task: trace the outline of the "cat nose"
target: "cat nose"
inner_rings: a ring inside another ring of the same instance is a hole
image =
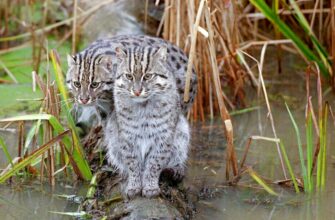
[[[83,104],[87,104],[89,100],[89,98],[80,98],[81,103]]]
[[[136,96],[140,96],[140,95],[142,91],[142,89],[138,89],[140,90],[134,90],[135,97]]]

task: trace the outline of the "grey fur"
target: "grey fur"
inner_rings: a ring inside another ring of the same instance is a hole
[[[68,62],[69,68],[67,74],[66,80],[69,90],[73,94],[75,101],[85,105],[82,106],[93,105],[100,106],[99,112],[102,110],[108,113],[112,111],[113,107],[112,94],[115,76],[115,71],[117,67],[117,60],[115,51],[116,47],[122,47],[125,49],[130,49],[137,46],[148,46],[155,48],[166,47],[167,51],[167,64],[175,78],[180,101],[183,112],[187,112],[194,101],[197,89],[197,78],[194,70],[191,78],[190,99],[187,103],[184,103],[183,99],[185,83],[185,75],[187,67],[187,57],[181,49],[167,41],[159,38],[141,35],[121,35],[110,38],[97,40],[83,51],[73,56],[68,56]],[[88,103],[82,103],[79,99],[88,100]],[[98,85],[96,88],[93,88],[94,83]],[[106,107],[106,102],[111,104]],[[75,87],[76,83],[79,87]]]
[[[118,169],[121,175],[125,176],[127,180],[124,189],[124,194],[130,198],[142,193],[143,196],[150,197],[158,195],[160,191],[158,183],[161,172],[165,169],[172,169],[177,177],[183,176],[184,172],[184,164],[187,157],[188,148],[190,137],[188,124],[181,109],[180,96],[178,92],[175,77],[167,61],[167,48],[163,46],[160,48],[135,46],[131,48],[117,48],[117,55],[119,62],[116,74],[114,89],[114,98],[115,110],[109,118],[105,135],[107,144],[109,162]]]

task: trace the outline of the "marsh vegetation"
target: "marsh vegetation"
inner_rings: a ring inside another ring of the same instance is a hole
[[[82,131],[77,128],[71,113],[73,102],[65,87],[64,78],[67,69],[66,55],[80,51],[96,38],[109,35],[129,33],[144,33],[161,37],[172,42],[184,50],[189,55],[189,68],[185,74],[189,76],[193,64],[197,72],[199,81],[197,99],[187,115],[192,127],[192,143],[186,179],[177,187],[168,188],[161,197],[175,205],[184,218],[202,219],[211,217],[218,220],[223,216],[229,219],[258,218],[279,219],[330,219],[333,215],[332,204],[335,198],[334,187],[334,132],[335,120],[333,111],[334,103],[335,14],[333,1],[313,0],[309,1],[219,0],[144,0],[142,5],[134,0],[74,1],[35,0],[27,1],[14,0],[0,3],[0,214],[1,219],[21,218],[28,215],[32,220],[38,215],[43,219],[63,219],[63,215],[82,217],[121,218],[124,213],[118,215],[112,212],[123,201],[117,191],[111,190],[108,195],[97,184],[114,184],[118,177],[101,174],[101,169],[107,169],[102,151],[95,145],[100,130],[98,126],[91,130],[92,137],[81,139]],[[185,91],[185,101],[189,97]]]

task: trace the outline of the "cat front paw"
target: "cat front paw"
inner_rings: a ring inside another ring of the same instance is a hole
[[[159,186],[155,186],[157,187],[144,187],[142,191],[142,195],[145,197],[150,198],[158,196],[160,194],[160,190]]]
[[[125,189],[125,194],[128,199],[133,199],[133,198],[141,193],[141,187],[140,185],[128,184],[126,188]]]

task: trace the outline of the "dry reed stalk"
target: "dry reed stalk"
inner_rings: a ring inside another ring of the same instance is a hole
[[[169,41],[174,41],[175,37],[174,38],[175,32],[175,16],[176,10],[174,6],[175,0],[171,0],[170,3],[170,14],[169,16],[170,22],[168,23],[172,24],[174,24],[169,26]]]
[[[265,85],[263,78],[263,73],[262,75],[264,63],[265,58],[265,54],[267,46],[267,44],[265,44],[262,49],[261,54],[260,62],[259,67],[259,75],[263,92],[265,98],[269,116],[270,121],[274,137],[277,139],[278,139],[274,123],[274,121],[271,109],[269,102]],[[285,179],[287,179],[287,176],[284,163],[283,160],[282,154],[280,148],[280,146],[278,142],[276,142],[277,150],[281,165],[282,169]]]
[[[180,1],[180,8],[177,0],[172,5],[170,0],[166,2],[164,14],[163,13],[164,24],[163,38],[171,41],[177,44],[187,52],[189,53],[191,62],[190,62],[197,71],[199,82],[198,95],[193,106],[192,117],[202,119],[208,114],[213,118],[215,114],[219,113],[219,106],[217,102],[213,102],[214,88],[212,77],[209,73],[213,71],[210,57],[208,54],[208,32],[203,28],[205,24],[204,14],[201,15],[199,9],[202,3],[201,1],[192,1]],[[244,81],[247,77],[247,73],[240,67],[236,56],[235,49],[239,43],[237,29],[237,20],[233,18],[232,19],[224,18],[221,16],[228,10],[225,5],[219,1],[208,3],[214,9],[211,13],[214,38],[215,50],[217,58],[220,62],[219,73],[219,81],[223,80],[230,86],[230,95],[221,89],[224,100],[231,109],[236,108],[236,105],[245,105],[244,100],[244,89],[245,83]],[[233,21],[231,27],[225,29],[222,25],[230,22],[228,21]],[[197,35],[198,30],[201,34],[195,41],[193,36]],[[235,8],[231,8],[230,16],[235,13]],[[178,26],[180,29],[180,34],[178,34]],[[224,61],[220,57],[225,57]],[[198,15],[196,15],[197,10],[199,11]],[[221,21],[226,19],[225,23]],[[186,96],[188,95],[186,87]],[[160,24],[163,24],[162,20]]]
[[[222,88],[220,82],[218,66],[216,58],[215,46],[214,41],[214,34],[212,28],[212,24],[210,16],[210,12],[206,1],[205,13],[204,11],[209,38],[208,44],[210,57],[213,70],[212,75],[213,73],[213,79],[217,98],[220,109],[220,114],[222,119],[224,123],[226,139],[227,139],[227,156],[226,177],[228,181],[230,179],[229,175],[230,171],[229,168],[232,167],[233,174],[235,177],[238,173],[238,171],[236,155],[233,143],[233,128],[230,116],[224,102],[222,94]]]
[[[335,1],[333,0],[331,2],[331,9],[332,7],[331,14],[331,46],[332,64],[333,72],[335,72]],[[333,77],[332,78],[332,82],[334,88],[335,82],[335,73]]]
[[[164,22],[163,38],[171,41],[175,43],[185,50],[189,55],[189,62],[187,67],[185,93],[184,100],[188,101],[189,92],[188,94],[190,72],[194,66],[198,75],[198,93],[192,111],[192,119],[198,119],[205,120],[205,117],[208,113],[212,119],[216,114],[220,114],[226,131],[227,143],[227,178],[231,169],[235,177],[238,172],[236,157],[233,144],[233,134],[232,125],[226,105],[233,110],[238,105],[245,105],[244,100],[245,95],[244,92],[245,80],[248,76],[253,82],[258,82],[254,76],[249,77],[247,72],[242,69],[237,58],[236,48],[238,48],[240,35],[237,28],[238,7],[234,2],[229,1],[230,5],[218,0],[211,1],[201,0],[176,1],[172,4],[170,0],[166,0],[165,9],[163,16]],[[230,89],[229,96],[223,89],[224,85],[229,85]],[[198,37],[198,31],[202,34]]]
[[[45,157],[44,153],[41,157],[40,170],[40,182],[43,182],[44,180],[44,163]]]
[[[252,140],[251,136],[250,138],[249,136],[247,143],[246,142],[246,147],[244,151],[244,152],[240,165],[239,173],[241,173],[242,168],[243,170],[244,164],[245,162],[249,151]]]
[[[25,155],[22,155],[22,151],[24,143],[24,122],[22,121],[18,123],[18,132],[19,130],[18,139],[18,157],[22,158]]]
[[[205,2],[205,0],[201,0],[201,1],[198,8],[196,19],[194,23],[194,25],[192,21],[193,26],[191,34],[191,44],[189,54],[189,58],[187,67],[186,78],[185,88],[184,97],[184,102],[188,102],[189,100],[190,81],[192,73],[193,66],[195,53],[196,53],[196,46],[198,29],[202,13]]]
[[[253,57],[245,52],[242,51],[242,52],[257,63],[259,75],[259,79],[260,83],[259,82],[260,87],[258,89],[260,93],[260,89],[261,91],[262,89],[265,100],[268,111],[268,115],[270,122],[273,134],[275,139],[278,139],[277,133],[275,128],[274,121],[267,93],[263,77],[263,70],[265,55],[267,44],[264,44],[264,45],[261,52],[260,61],[258,61]],[[280,148],[280,146],[278,142],[274,142],[276,143],[277,151],[280,161],[282,169],[285,179],[287,179],[287,176],[283,159],[282,154]]]
[[[72,31],[72,54],[75,54],[76,52],[76,45],[77,29],[77,12],[78,4],[78,0],[74,0],[73,14]]]
[[[323,23],[323,13],[320,13],[319,18],[319,36],[318,36],[321,43],[323,43],[323,41],[322,32],[324,28]],[[320,5],[319,3],[320,7],[319,5],[321,12],[323,9],[324,1],[322,0],[320,0]]]
[[[181,30],[180,29],[182,20],[181,19],[181,0],[177,0],[177,6],[176,4],[177,9],[176,26],[176,41],[175,41],[177,46],[179,47],[180,43],[180,38],[181,32],[180,34]]]
[[[169,17],[171,12],[170,11],[170,7],[169,0],[165,0],[164,18],[163,34],[163,38],[168,40],[169,38],[169,21],[170,21]]]
[[[312,19],[311,17],[310,27],[313,28],[316,14],[317,6],[318,8],[319,2],[321,0],[316,0],[314,6],[312,13]]]

